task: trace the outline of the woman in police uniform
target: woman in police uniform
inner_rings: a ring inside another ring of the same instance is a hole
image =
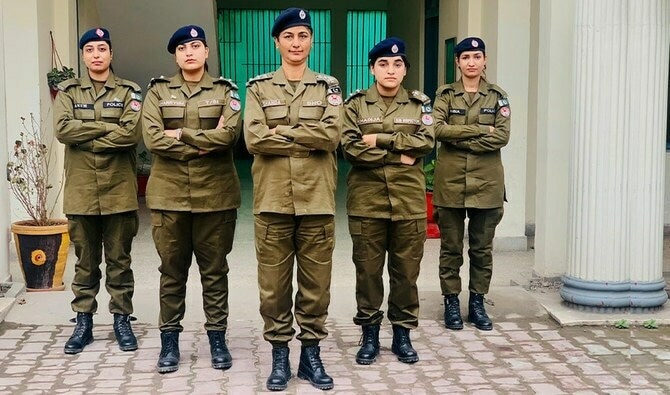
[[[460,269],[463,263],[464,219],[469,218],[468,230],[470,271],[468,320],[481,330],[492,330],[492,323],[484,308],[484,295],[488,292],[492,274],[492,244],[496,228],[503,215],[503,203],[505,198],[504,175],[500,149],[508,143],[510,132],[510,108],[506,93],[499,87],[486,80],[484,72],[486,65],[485,44],[479,37],[467,37],[455,47],[456,63],[462,76],[457,82],[438,87],[434,109],[435,115],[435,137],[441,142],[435,171],[433,201],[441,234],[440,269],[440,280],[445,306],[444,320],[447,328],[455,330],[463,329],[458,296],[461,290]]]
[[[203,292],[203,302],[206,321],[205,326],[209,340],[212,366],[216,369],[229,369],[232,365],[232,359],[225,342],[228,314],[228,268],[227,256],[232,248],[238,208],[240,204],[240,186],[231,151],[240,134],[240,104],[236,86],[229,79],[213,78],[208,74],[206,61],[209,53],[203,28],[193,25],[180,27],[170,38],[167,48],[169,53],[174,54],[180,72],[170,78],[156,78],[151,81],[142,117],[145,146],[153,153],[153,163],[147,189],[147,205],[151,210],[153,240],[161,260],[159,328],[161,332],[161,350],[157,366],[159,373],[177,371],[180,357],[178,339],[185,310],[186,283],[193,253],[199,268]]]
[[[296,336],[302,344],[298,377],[309,380],[317,389],[333,389],[333,379],[326,374],[320,356],[319,342],[327,336],[325,325],[330,299],[332,256],[334,245],[334,222],[336,175],[336,151],[341,126],[340,115],[342,100],[338,81],[332,77],[315,73],[306,66],[312,43],[313,34],[308,11],[291,7],[283,11],[275,20],[272,30],[275,45],[281,55],[282,66],[274,72],[257,76],[249,81],[244,119],[246,147],[254,156],[252,171],[254,187],[255,236],[260,296],[260,312],[264,322],[264,338],[273,345],[272,371],[267,381],[268,390],[284,390],[291,376],[288,342],[293,338],[292,285],[294,258],[297,262],[298,291],[295,298],[295,318],[302,331]]]
[[[64,347],[65,354],[81,353],[85,346],[93,341],[92,328],[92,316],[97,310],[96,297],[99,291],[101,275],[100,266],[104,247],[106,270],[106,288],[110,295],[109,311],[114,315],[114,332],[121,351],[137,350],[137,341],[130,325],[130,315],[133,311],[134,276],[131,267],[131,243],[138,230],[136,170],[136,146],[140,137],[135,127],[139,119],[141,104],[140,87],[133,82],[119,78],[111,71],[112,47],[109,32],[103,28],[94,28],[83,34],[78,42],[87,71],[81,78],[67,80],[60,84],[54,106],[55,136],[65,147],[65,180],[63,210],[68,218],[69,235],[74,245],[77,259],[72,287],[74,298],[71,305],[76,314],[76,327]]]
[[[356,289],[357,313],[353,322],[362,327],[361,347],[356,356],[357,364],[372,364],[379,352],[379,332],[384,313],[380,309],[384,296],[384,288],[382,276],[387,252],[390,282],[388,317],[393,327],[392,351],[401,362],[414,363],[420,359],[410,343],[409,331],[418,325],[419,302],[416,282],[423,253],[426,231],[425,182],[422,157],[431,152],[434,145],[430,100],[423,92],[407,90],[401,85],[409,66],[405,53],[405,43],[397,38],[388,38],[375,45],[369,52],[369,67],[376,80],[368,90],[357,90],[345,102],[344,128],[341,139],[344,157],[353,164],[348,176],[347,208],[349,217],[349,229],[353,243],[353,260],[356,267]]]

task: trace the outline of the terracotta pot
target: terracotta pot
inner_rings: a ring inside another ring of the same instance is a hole
[[[63,275],[65,269],[70,241],[68,231],[67,220],[57,220],[58,224],[49,226],[36,226],[30,225],[30,221],[21,221],[13,223],[11,227],[14,237],[17,253],[28,291],[57,291],[64,290]]]

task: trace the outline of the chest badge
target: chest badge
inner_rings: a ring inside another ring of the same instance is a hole
[[[422,115],[421,119],[423,124],[427,126],[428,126],[432,125],[434,121],[432,115],[426,113]]]
[[[342,99],[340,95],[338,94],[330,94],[329,96],[328,94],[327,100],[329,104],[334,106],[338,106],[342,104]]]

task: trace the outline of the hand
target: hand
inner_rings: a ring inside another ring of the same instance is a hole
[[[416,160],[416,158],[403,154],[401,154],[400,157],[401,163],[405,165],[410,165],[410,166],[414,164]]]
[[[493,134],[495,132],[495,128],[493,126],[489,126],[489,134]]]
[[[363,142],[369,146],[370,147],[376,147],[377,134],[366,134],[368,135],[363,135],[362,138]]]
[[[199,149],[198,152],[198,154],[202,156],[203,155],[205,155],[209,153],[210,152],[205,150]]]
[[[216,129],[220,129],[224,127],[225,123],[225,117],[222,115],[219,120],[218,125],[217,123]]]
[[[270,134],[274,134],[272,135],[276,134],[276,127],[274,128],[269,129]]]
[[[171,129],[168,129],[164,130],[164,135],[169,137],[176,138],[174,139],[178,138],[179,132],[176,130]]]

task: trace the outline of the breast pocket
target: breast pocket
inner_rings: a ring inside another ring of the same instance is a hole
[[[322,117],[325,110],[325,104],[320,101],[316,101],[314,102],[303,102],[299,110],[299,118],[302,120],[308,120],[319,121]]]
[[[466,123],[466,117],[465,115],[455,114],[451,114],[448,118],[448,124],[453,125],[465,125]]]
[[[95,114],[94,109],[90,108],[92,109],[74,109],[74,110],[73,114],[75,119],[84,121],[85,122],[95,121]]]
[[[414,134],[418,130],[421,123],[420,119],[404,119],[398,120],[397,118],[394,122],[394,131],[406,134]]]
[[[495,116],[494,114],[490,114],[486,113],[488,114],[479,114],[478,121],[479,125],[494,125],[495,123]]]
[[[273,128],[279,125],[285,125],[289,123],[287,122],[288,116],[288,107],[281,105],[279,106],[272,106],[264,107],[263,109],[267,122],[268,128]]]
[[[179,106],[161,106],[161,113],[165,129],[175,129],[184,127],[184,121],[185,107]]]
[[[106,122],[118,124],[120,118],[122,114],[123,110],[122,108],[103,108],[101,112],[101,116],[103,121]]]
[[[216,104],[203,104],[199,105],[198,109],[198,113],[200,120],[200,127],[203,129],[215,129],[218,123],[220,118],[223,114],[223,99]]]

